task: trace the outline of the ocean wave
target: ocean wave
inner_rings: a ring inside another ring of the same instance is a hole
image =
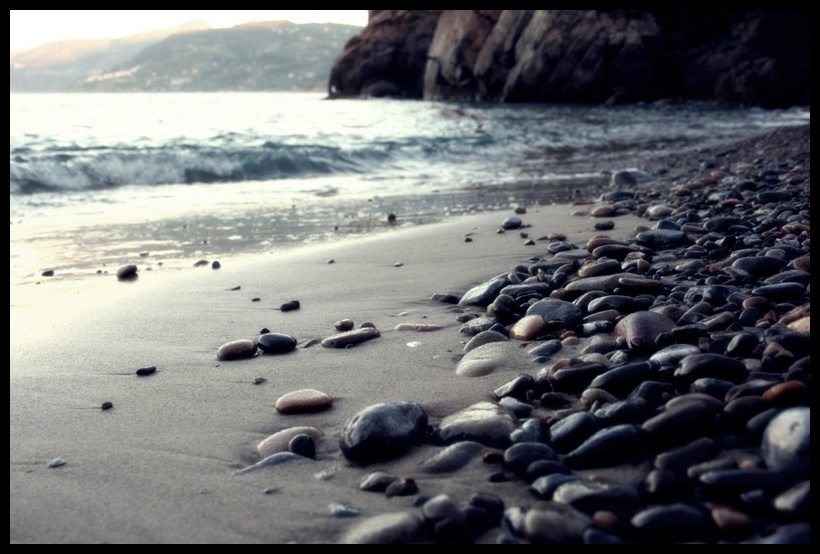
[[[391,161],[389,152],[379,149],[348,151],[338,147],[295,145],[267,142],[258,147],[231,148],[202,146],[191,144],[146,148],[49,148],[35,152],[30,149],[19,149],[12,153],[10,161],[10,194],[35,194],[41,192],[100,190],[132,185],[155,186],[173,184],[222,183],[248,181],[260,181],[368,172]]]

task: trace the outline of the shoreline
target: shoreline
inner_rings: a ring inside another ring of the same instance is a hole
[[[488,480],[489,464],[478,456],[456,472],[420,473],[419,465],[441,450],[439,445],[424,441],[394,459],[363,464],[349,462],[340,450],[340,438],[349,419],[376,402],[416,402],[423,406],[431,426],[480,401],[498,401],[492,391],[524,372],[535,375],[546,364],[533,361],[525,346],[539,341],[503,342],[502,363],[487,375],[465,378],[454,371],[466,353],[459,315],[484,315],[485,308],[433,301],[435,294],[462,295],[475,286],[535,257],[546,259],[550,234],[561,234],[580,248],[597,234],[627,240],[652,222],[635,214],[589,217],[602,204],[530,206],[519,216],[525,227],[498,232],[511,210],[462,215],[432,224],[259,255],[223,258],[222,267],[168,273],[145,270],[134,282],[86,279],[80,285],[67,281],[26,287],[29,294],[11,305],[10,364],[10,543],[309,543],[364,542],[362,538],[398,539],[404,530],[386,522],[374,532],[352,530],[385,514],[414,513],[419,499],[446,494],[461,504],[480,491],[502,498],[506,507],[529,511],[543,504],[520,479]],[[317,457],[233,475],[260,460],[255,446],[271,433],[306,425],[324,433],[315,443]],[[231,340],[256,338],[264,327],[297,338],[297,348],[286,354],[258,354],[249,360],[218,360],[217,348]],[[336,333],[334,323],[346,318],[377,326],[382,336],[347,350],[308,344]],[[272,407],[283,394],[308,388],[323,391],[334,400],[325,411],[284,415]],[[378,468],[414,478],[419,494],[389,496],[360,490],[361,481]],[[620,485],[647,471],[644,463],[576,470],[597,486]],[[706,171],[691,164],[705,153],[691,153],[678,164],[670,163],[668,176]],[[579,356],[587,341],[568,342],[555,359]],[[479,542],[512,540],[501,528],[489,527]],[[284,313],[279,306],[298,298],[300,309]],[[156,366],[155,375],[135,377],[138,368]],[[594,227],[600,221],[612,221],[615,228],[603,232]],[[419,530],[408,542],[430,542]],[[71,303],[55,303],[54,288]],[[538,535],[514,540],[539,542]]]

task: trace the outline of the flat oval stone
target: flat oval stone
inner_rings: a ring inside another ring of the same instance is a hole
[[[405,544],[418,542],[421,538],[424,527],[423,519],[413,511],[386,513],[370,517],[361,521],[346,532],[340,541],[340,544]]]
[[[567,329],[574,329],[581,325],[583,316],[581,309],[576,305],[571,302],[557,299],[542,299],[532,304],[527,310],[526,315],[539,315],[546,322],[557,321],[561,321]]]
[[[732,263],[732,267],[747,272],[752,275],[758,277],[770,276],[778,272],[788,263],[784,260],[768,256],[750,256],[739,258]]]
[[[743,363],[737,359],[719,354],[709,353],[698,353],[683,357],[674,373],[674,378],[679,387],[686,388],[697,379],[708,377],[738,383],[744,382],[748,375],[748,371]]]
[[[325,393],[314,389],[302,389],[285,394],[276,400],[274,407],[279,413],[286,414],[300,413],[321,411],[330,408],[333,402],[332,397]]]
[[[461,441],[452,444],[446,447],[431,457],[423,461],[419,466],[419,471],[432,474],[445,473],[455,471],[465,466],[472,460],[476,458],[477,454],[487,449],[483,444],[473,441]]]
[[[521,219],[515,216],[509,216],[502,221],[502,228],[506,230],[510,230],[517,229],[521,227],[523,223]]]
[[[222,360],[233,360],[249,358],[253,357],[257,351],[257,344],[255,341],[247,339],[239,339],[224,344],[217,349],[217,357]]]
[[[800,283],[792,282],[781,283],[766,285],[752,289],[752,294],[763,297],[772,301],[784,301],[801,297],[806,291],[806,286]]]
[[[654,378],[660,366],[659,362],[645,361],[640,361],[623,364],[612,368],[596,376],[589,385],[590,388],[595,388],[607,391],[620,398],[624,397],[643,381]]]
[[[359,487],[362,490],[372,492],[384,492],[388,486],[399,479],[398,475],[382,470],[378,470],[369,474],[360,482]]]
[[[597,419],[588,411],[581,411],[569,415],[553,423],[549,428],[548,433],[551,445],[560,452],[566,452],[575,448],[594,433],[600,429],[600,424]]]
[[[669,446],[693,440],[704,429],[710,428],[714,423],[715,417],[720,410],[719,403],[711,403],[693,395],[684,395],[679,402],[666,405],[665,410],[644,422],[640,427],[642,434],[647,441],[656,445]]]
[[[482,331],[473,336],[465,345],[463,349],[464,354],[480,346],[493,342],[501,342],[508,341],[509,337],[495,330],[487,329],[489,330]]]
[[[493,302],[503,288],[509,284],[507,276],[503,275],[494,278],[470,289],[460,298],[458,306],[475,306],[486,307]]]
[[[600,275],[578,279],[568,283],[564,288],[568,291],[577,292],[600,291],[606,291],[611,292],[620,285],[619,279],[623,277],[634,277],[634,274],[626,273],[612,273],[614,274]]]
[[[568,453],[564,459],[565,464],[569,467],[575,469],[594,467],[606,467],[618,464],[628,460],[642,450],[642,444],[639,432],[636,426],[629,424],[622,424],[598,430],[577,447]]]
[[[504,455],[503,464],[504,468],[517,474],[523,475],[529,465],[534,462],[540,460],[557,460],[557,455],[551,447],[541,442],[531,442],[527,441],[514,444],[505,450]]]
[[[587,482],[579,480],[569,480],[557,487],[553,495],[553,501],[570,505],[589,515],[602,511],[612,512],[621,518],[633,513],[639,505],[638,491],[631,485],[606,485],[601,483]]]
[[[630,245],[610,244],[605,244],[597,247],[591,251],[591,256],[596,259],[604,258],[622,261],[631,253],[636,251],[635,247]]]
[[[564,250],[557,253],[553,256],[557,260],[580,260],[585,259],[591,257],[591,253],[585,249],[579,249]]]
[[[653,506],[635,514],[631,520],[631,524],[640,534],[641,538],[648,540],[676,541],[705,539],[710,528],[707,516],[704,512],[686,504],[678,502],[660,506]]]
[[[761,450],[767,465],[771,470],[788,472],[796,477],[808,477],[810,473],[810,407],[794,407],[785,410],[773,418],[765,429],[761,446]]]
[[[264,333],[258,337],[257,342],[258,348],[264,352],[274,354],[290,352],[296,347],[297,342],[296,338],[286,334],[280,333]]]
[[[637,242],[642,245],[653,249],[672,248],[680,245],[684,243],[686,236],[682,231],[670,229],[651,229],[638,233],[635,238]]]
[[[296,435],[306,435],[310,437],[315,441],[323,437],[324,433],[318,429],[307,426],[299,426],[285,429],[271,435],[260,442],[257,446],[258,453],[264,458],[280,452],[290,452],[289,443]]]
[[[340,333],[324,338],[321,342],[322,346],[333,348],[344,348],[358,344],[368,340],[380,337],[380,332],[375,327],[365,327]]]
[[[475,441],[490,447],[507,447],[510,441],[509,435],[515,430],[518,420],[511,412],[494,402],[483,401],[472,405],[460,411],[443,418],[433,435],[436,442],[443,444],[450,444],[460,441]]]
[[[463,356],[456,368],[456,375],[464,377],[480,377],[501,369],[515,370],[520,366],[516,365],[522,362],[521,356],[525,354],[520,347],[518,341],[509,341],[490,342],[472,349]]]
[[[592,526],[592,518],[570,506],[555,503],[548,505],[528,510],[524,517],[524,535],[534,544],[550,544],[554,545],[567,544],[581,544],[584,532]]]
[[[627,315],[616,324],[614,330],[615,336],[622,337],[630,348],[636,348],[654,350],[658,335],[671,332],[676,326],[675,322],[669,318],[659,313],[648,311],[639,311]]]
[[[589,263],[585,263],[578,269],[578,275],[580,278],[584,278],[610,274],[620,272],[620,264],[617,260],[611,259],[601,259]]]

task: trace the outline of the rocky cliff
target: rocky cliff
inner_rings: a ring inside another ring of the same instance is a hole
[[[375,96],[437,100],[520,102],[624,103],[664,100],[706,100],[726,104],[775,108],[810,104],[810,10],[371,10],[368,24],[359,35],[350,40],[334,62],[327,85],[330,97]]]

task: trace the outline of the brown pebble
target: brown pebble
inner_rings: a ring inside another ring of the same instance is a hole
[[[789,380],[774,385],[765,391],[762,395],[763,399],[777,406],[790,406],[804,404],[808,404],[810,399],[810,392],[809,388],[804,382],[795,380]]]
[[[325,393],[314,389],[302,389],[285,394],[276,400],[274,408],[281,414],[287,414],[313,412],[324,410],[330,408],[333,402],[332,397]]]
[[[615,531],[619,521],[617,515],[611,511],[599,510],[592,515],[592,523],[595,527],[604,531]]]
[[[339,331],[348,331],[354,328],[354,323],[352,319],[341,319],[343,320],[336,321],[334,325],[335,329]]]
[[[608,245],[616,245],[627,246],[628,244],[627,242],[604,236],[597,236],[588,240],[584,248],[590,252],[601,246]]]
[[[418,487],[413,478],[409,477],[401,478],[391,483],[385,490],[386,497],[403,496],[415,495],[418,491]]]
[[[711,516],[717,527],[717,528],[726,530],[731,529],[740,529],[749,527],[752,523],[752,519],[748,514],[727,506],[716,506],[711,509]]]
[[[616,210],[613,206],[609,205],[595,207],[590,213],[590,217],[612,217],[616,215]]]

